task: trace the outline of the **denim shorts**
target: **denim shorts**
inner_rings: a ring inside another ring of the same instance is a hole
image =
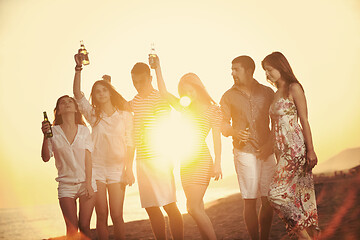
[[[85,194],[86,187],[86,183],[85,182],[77,183],[69,183],[59,182],[58,185],[58,197],[59,199],[65,197],[73,198],[76,199]],[[92,187],[95,193],[97,190],[97,189],[95,181],[92,181]]]

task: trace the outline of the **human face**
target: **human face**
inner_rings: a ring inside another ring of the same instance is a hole
[[[105,86],[101,84],[97,84],[94,89],[94,96],[96,100],[99,104],[104,104],[111,101],[110,96],[110,91]]]
[[[232,66],[232,73],[231,73],[233,77],[235,84],[239,85],[240,84],[245,84],[246,82],[247,76],[245,68],[239,63],[233,63]]]
[[[267,64],[264,64],[264,69],[266,74],[266,78],[270,83],[274,85],[278,82],[281,77],[281,75],[279,71],[273,67]]]
[[[64,97],[59,100],[59,101],[57,109],[59,115],[67,113],[75,113],[76,111],[75,103],[73,99],[69,97]]]
[[[151,81],[152,77],[145,73],[141,73],[139,74],[132,74],[131,77],[132,75],[133,84],[135,88],[139,94],[146,92],[147,90],[151,85]]]
[[[182,91],[185,96],[189,97],[191,101],[195,101],[197,99],[198,95],[195,88],[191,85],[186,83],[184,83],[182,87]]]

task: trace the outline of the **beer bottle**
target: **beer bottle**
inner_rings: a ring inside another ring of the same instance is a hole
[[[88,65],[89,63],[88,51],[86,50],[82,39],[80,42],[81,47],[80,45],[80,49],[79,51],[82,56],[82,64],[84,65]]]
[[[249,131],[250,124],[249,123],[246,119],[245,121],[245,128],[242,130],[247,131]],[[246,142],[244,142],[241,140],[239,140],[239,145],[242,149],[246,144]]]
[[[155,69],[156,68],[155,63],[156,54],[155,53],[155,48],[154,43],[151,43],[151,48],[149,56],[149,64],[151,69]]]
[[[45,133],[45,137],[48,138],[54,137],[53,136],[52,130],[50,125],[50,129]],[[44,117],[44,121],[48,122],[50,124],[49,120],[48,119],[46,111],[43,112]]]

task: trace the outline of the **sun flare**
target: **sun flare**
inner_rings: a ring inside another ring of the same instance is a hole
[[[190,158],[193,153],[194,153],[197,142],[194,126],[189,119],[183,116],[177,112],[172,112],[170,116],[161,120],[149,135],[149,139],[153,148],[157,153],[163,161],[171,161],[175,164],[178,164],[186,159]]]

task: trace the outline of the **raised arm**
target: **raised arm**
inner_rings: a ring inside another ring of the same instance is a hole
[[[73,93],[76,99],[78,100],[82,98],[81,87],[81,75],[82,65],[81,60],[81,56],[78,52],[78,54],[75,54],[74,58],[75,58],[76,65],[75,69],[75,73],[73,85]]]
[[[309,170],[313,168],[317,163],[317,157],[314,150],[311,131],[310,126],[308,120],[308,116],[307,105],[305,95],[303,90],[299,84],[295,83],[294,83],[290,85],[289,90],[290,94],[292,97],[296,106],[298,114],[302,128],[305,141],[307,157],[308,164]]]
[[[155,70],[157,81],[158,88],[160,93],[171,105],[173,107],[177,110],[181,110],[182,108],[182,106],[180,104],[180,99],[175,96],[167,91],[164,79],[163,78],[160,63],[159,57],[156,54],[155,60],[154,58],[155,64]]]

